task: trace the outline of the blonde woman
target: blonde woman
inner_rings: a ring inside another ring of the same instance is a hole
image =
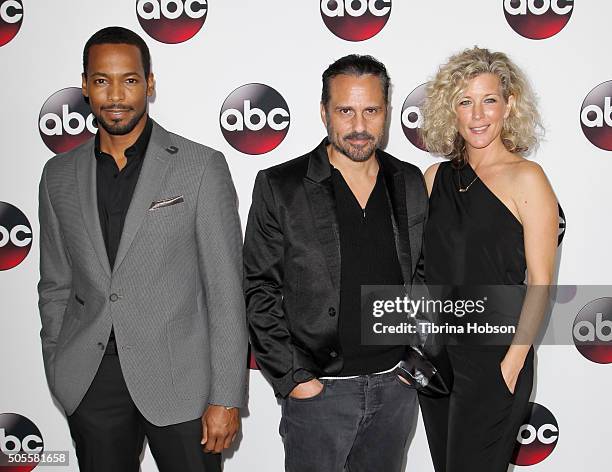
[[[452,56],[430,83],[423,111],[422,139],[431,153],[449,159],[426,170],[425,178],[430,198],[430,211],[424,237],[426,283],[438,285],[509,285],[548,286],[553,276],[557,240],[558,216],[556,199],[541,166],[524,158],[536,146],[541,126],[533,94],[522,72],[505,54],[475,47]],[[509,346],[448,346],[439,350],[432,360],[438,365],[450,386],[450,395],[442,398],[420,397],[423,416],[436,472],[506,472],[509,463],[516,435],[526,412],[533,381],[533,346],[513,343]]]

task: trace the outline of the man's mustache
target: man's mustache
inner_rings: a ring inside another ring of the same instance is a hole
[[[124,105],[118,104],[112,104],[105,106],[101,107],[101,110],[108,111],[106,110],[111,110],[115,111],[122,110],[129,111],[133,109],[132,107]]]
[[[354,132],[344,136],[345,141],[346,140],[369,140],[371,141],[375,139],[372,135],[366,132]]]

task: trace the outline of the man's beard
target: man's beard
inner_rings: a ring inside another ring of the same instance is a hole
[[[328,138],[331,145],[338,151],[350,159],[355,162],[365,162],[372,156],[379,144],[383,136],[374,136],[366,132],[353,132],[346,135],[339,139],[330,123],[327,126]],[[355,147],[345,141],[349,139],[368,139],[368,144],[362,147]]]
[[[110,122],[103,119],[101,114],[95,117],[98,125],[102,126],[110,135],[125,135],[131,132],[136,126],[146,112],[146,109],[143,109],[142,112],[136,115],[124,125],[121,125],[117,122],[111,120]],[[131,107],[111,105],[112,106],[103,107],[102,110],[107,109],[133,110]]]

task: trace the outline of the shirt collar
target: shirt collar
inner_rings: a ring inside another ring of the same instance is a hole
[[[153,124],[151,120],[147,115],[145,127],[136,141],[136,142],[125,150],[124,154],[129,163],[133,159],[144,158],[151,136]],[[99,131],[95,136],[95,148],[94,146],[95,157],[99,160],[105,157],[113,157],[100,150],[100,142]]]

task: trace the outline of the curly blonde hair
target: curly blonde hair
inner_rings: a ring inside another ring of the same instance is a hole
[[[504,122],[501,138],[507,150],[511,152],[526,155],[536,148],[543,131],[534,93],[522,71],[503,53],[490,51],[482,48],[473,47],[450,57],[448,61],[440,67],[434,79],[428,83],[427,96],[421,109],[423,119],[420,131],[423,142],[430,153],[450,158],[457,165],[463,164],[466,158],[464,140],[457,130],[455,109],[468,81],[473,78],[482,74],[489,73],[496,75],[500,81],[503,97],[506,102],[511,95],[515,99],[509,116]]]

